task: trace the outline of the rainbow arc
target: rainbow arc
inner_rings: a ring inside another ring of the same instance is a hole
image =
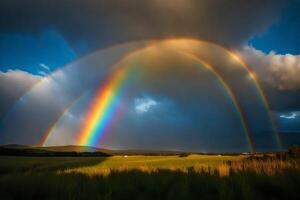
[[[153,42],[147,46],[131,52],[124,56],[114,67],[112,73],[108,74],[107,79],[103,82],[101,82],[100,86],[91,102],[89,107],[86,113],[85,120],[78,134],[78,145],[97,146],[103,135],[107,130],[117,112],[132,84],[136,82],[138,78],[137,71],[134,64],[130,59],[134,57],[135,54],[139,53],[148,48],[153,47],[167,46],[168,44],[174,45],[173,51],[177,52],[181,55],[195,62],[197,66],[206,68],[211,72],[222,85],[224,89],[230,98],[236,110],[241,122],[249,147],[249,151],[255,151],[253,137],[250,132],[247,121],[245,118],[245,114],[241,108],[239,100],[230,86],[219,71],[205,59],[199,55],[194,54],[187,50],[189,45],[184,45],[190,42],[197,45],[210,45],[221,50],[226,54],[231,57],[250,75],[252,75],[251,71],[244,61],[233,52],[219,45],[203,41],[188,39],[180,39],[176,40],[172,39],[173,40],[165,40],[156,42]],[[272,125],[279,148],[282,146],[280,138],[270,111],[270,107],[266,97],[258,81],[255,77],[251,76],[258,93],[268,113],[269,113],[270,121]],[[55,127],[55,123],[50,130],[50,134],[48,133],[46,138],[51,137],[51,133]],[[124,65],[125,61],[129,60],[131,64]],[[70,109],[74,105],[70,104],[66,110]],[[43,142],[44,145],[48,139],[45,139]]]

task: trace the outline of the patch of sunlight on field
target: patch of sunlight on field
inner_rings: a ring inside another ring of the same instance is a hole
[[[108,158],[96,165],[75,168],[62,170],[58,171],[58,173],[80,173],[90,175],[94,175],[99,174],[106,175],[113,171],[122,171],[126,170],[137,169],[146,172],[151,172],[155,171],[159,169],[164,169],[175,170],[186,171],[190,168],[194,168],[196,171],[212,169],[216,169],[220,165],[226,161],[231,160],[231,161],[238,160],[246,157],[244,156],[232,156],[210,155],[190,155],[186,157],[174,156],[114,156]]]

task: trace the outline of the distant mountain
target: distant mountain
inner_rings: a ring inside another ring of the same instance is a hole
[[[31,148],[47,150],[48,151],[65,152],[108,152],[106,153],[110,152],[109,150],[93,147],[88,146],[70,145],[66,145],[64,146],[57,146],[39,147],[31,147]]]
[[[60,146],[45,147],[35,146],[31,146],[14,144],[10,144],[8,145],[4,145],[0,146],[0,155],[4,155],[25,156],[108,156],[112,155],[110,151],[108,150],[85,146],[74,146],[76,145]]]
[[[148,150],[111,150],[93,147],[87,146],[70,145],[62,146],[50,146],[46,147],[38,146],[23,145],[15,144],[4,145],[0,146],[0,155],[18,155],[41,156],[59,156],[63,155],[70,156],[76,156],[76,155],[80,156],[85,155],[83,156],[103,155],[107,156],[112,155],[178,155],[191,153],[193,152],[170,151]]]
[[[0,146],[1,149],[1,147],[5,148],[20,149],[29,148],[31,147],[27,145],[13,144],[6,144],[8,145],[4,145]]]
[[[116,150],[98,148],[94,147],[86,146],[71,145],[59,146],[50,146],[46,147],[15,144],[0,145],[0,155],[26,156],[87,156],[104,156],[123,155],[121,156],[130,155],[173,155],[186,156],[190,154],[216,155],[239,155],[243,152],[194,152],[174,151],[158,150],[144,149],[146,150],[138,149]],[[292,146],[296,144],[300,144],[300,140],[299,134],[293,132],[289,133],[285,132],[286,133],[281,133],[282,139],[286,150]],[[262,152],[260,153],[267,152],[273,152],[265,150],[266,151],[258,151],[257,153]]]

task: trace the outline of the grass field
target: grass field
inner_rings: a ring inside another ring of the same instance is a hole
[[[246,156],[194,155],[184,157],[174,156],[123,156],[101,157],[28,157],[0,156],[0,199],[298,199],[300,194],[299,190],[300,180],[300,170],[299,161],[292,159],[279,159],[273,156],[259,156],[254,159],[250,159]]]
[[[136,169],[146,172],[152,171],[156,171],[159,169],[178,170],[185,171],[192,167],[196,169],[201,169],[216,168],[224,162],[230,160],[238,160],[243,158],[243,156],[220,156],[198,155],[191,155],[186,157],[172,156],[117,156],[109,157],[98,164],[97,165],[80,167],[60,171],[63,173],[71,173],[75,172],[89,175],[100,174],[106,175],[112,171],[120,171]]]
[[[246,157],[242,156],[196,155],[191,155],[186,157],[174,156],[123,156],[101,157],[25,157],[3,156],[0,157],[0,174],[11,173],[23,173],[44,172],[73,173],[80,173],[88,175],[99,174],[107,174],[108,171],[118,171],[136,169],[143,170],[148,169],[152,171],[159,169],[181,170],[184,171],[191,167],[198,168],[216,168],[225,161],[239,160]]]

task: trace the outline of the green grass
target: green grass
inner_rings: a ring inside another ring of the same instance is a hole
[[[46,172],[50,172],[48,171],[54,172],[58,170],[70,169],[83,166],[88,166],[95,165],[103,161],[106,158],[98,157],[32,157],[10,156],[0,156],[0,174],[17,173],[27,173]]]
[[[101,158],[97,157],[24,157],[0,156],[0,199],[116,199],[259,199],[299,199],[300,172],[298,160],[277,160],[273,158],[265,160],[247,160],[245,156],[192,155],[191,155],[186,157],[172,156],[117,156]],[[201,170],[207,168],[211,170]]]

